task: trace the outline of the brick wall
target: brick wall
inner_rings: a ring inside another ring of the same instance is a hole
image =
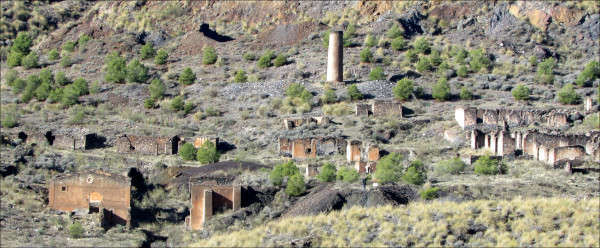
[[[402,106],[400,102],[392,101],[385,101],[375,100],[372,104],[372,111],[374,116],[383,116],[390,115],[395,116],[402,117]]]
[[[231,209],[234,211],[239,210],[241,206],[241,187],[233,185],[215,185],[195,184],[190,184],[191,202],[190,217],[185,219],[189,229],[196,230],[201,230],[203,227],[205,222],[211,219],[215,211],[218,211],[224,209]]]

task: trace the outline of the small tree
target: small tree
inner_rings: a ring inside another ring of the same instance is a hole
[[[538,58],[534,55],[530,57],[529,62],[530,66],[532,67],[536,66],[538,62]]]
[[[369,74],[369,79],[372,80],[383,80],[385,77],[385,73],[384,75],[383,70],[380,66],[376,66]]]
[[[19,114],[15,111],[2,111],[2,122],[1,120],[2,127],[7,128],[12,128],[18,125]]]
[[[362,50],[360,54],[361,60],[361,62],[366,63],[370,63],[373,59],[373,55],[370,49],[368,48],[366,48]]]
[[[438,193],[439,189],[437,187],[431,188],[420,191],[421,199],[426,200],[430,200],[434,199],[438,197]]]
[[[74,51],[75,46],[75,42],[73,41],[68,41],[62,46],[62,50],[71,53]]]
[[[429,58],[423,57],[417,62],[416,68],[418,69],[416,70],[422,73],[431,70],[431,65],[428,59]]]
[[[16,37],[13,41],[13,43],[10,49],[11,53],[19,54],[22,56],[30,53],[30,48],[33,42],[33,39],[28,33],[24,32],[19,32]]]
[[[267,49],[259,59],[257,63],[258,67],[262,69],[265,68],[272,66],[271,61],[275,56],[275,53],[272,51],[268,50]]]
[[[449,100],[451,96],[449,83],[448,85],[446,78],[439,78],[441,79],[437,82],[439,83],[434,84],[432,90],[432,97],[438,101],[445,101]]]
[[[473,98],[472,92],[465,86],[463,86],[460,92],[460,99],[463,100],[472,100]]]
[[[600,66],[598,62],[596,61],[592,61],[587,64],[586,65],[584,69],[577,77],[576,84],[581,87],[585,86],[585,82],[588,80],[593,80],[597,78],[600,78]]]
[[[69,84],[69,80],[66,76],[64,71],[58,71],[55,76],[54,79],[55,79],[55,83],[59,85],[64,86],[68,84]]]
[[[483,51],[481,48],[472,51],[469,53],[471,57],[471,59],[469,63],[474,72],[479,72],[481,69],[489,67],[491,63],[488,57]]]
[[[436,49],[433,49],[431,55],[429,57],[430,64],[433,66],[438,66],[442,63],[442,59],[440,55],[440,51]]]
[[[150,93],[150,97],[153,99],[158,100],[163,99],[164,95],[166,91],[166,86],[162,83],[160,79],[156,78],[157,79],[152,80],[151,84],[148,87]]]
[[[416,185],[420,185],[424,183],[426,178],[426,173],[423,165],[420,161],[416,160],[411,163],[411,165],[402,176],[402,178],[405,182]]]
[[[299,174],[299,170],[293,162],[294,161],[288,161],[288,162],[281,164],[275,166],[271,172],[269,177],[273,182],[276,185],[280,185],[282,184],[285,177],[287,177],[291,176],[295,174]]]
[[[100,82],[97,80],[92,83],[92,84],[89,89],[89,93],[92,94],[96,94],[100,92],[101,88]]]
[[[204,144],[198,148],[196,157],[199,162],[203,164],[214,163],[218,162],[219,161],[220,153],[216,148],[216,146],[212,143],[214,142],[204,142]]]
[[[105,61],[107,65],[106,69],[108,73],[105,75],[105,79],[107,82],[124,83],[126,79],[127,75],[125,59],[120,56],[118,52],[114,52],[106,56]]]
[[[516,88],[512,91],[512,96],[513,94],[514,99],[519,101],[522,100],[528,100],[530,96],[530,90],[523,84],[518,84]]]
[[[469,54],[467,50],[463,48],[459,49],[455,57],[455,62],[462,65],[465,64],[465,60],[468,56],[468,54]]]
[[[486,175],[504,174],[506,173],[508,169],[505,163],[500,163],[498,160],[492,159],[487,155],[481,157],[475,162],[474,167],[475,174]]]
[[[8,86],[12,86],[13,82],[18,78],[19,78],[19,76],[18,72],[14,69],[11,69],[7,71],[4,77],[6,82]]]
[[[439,174],[457,174],[465,170],[466,164],[462,161],[461,161],[459,157],[456,156],[451,159],[445,160],[438,162],[438,163],[435,168],[435,172]]]
[[[73,62],[69,54],[67,54],[62,57],[60,61],[60,65],[62,68],[66,68],[72,66]]]
[[[80,49],[84,47],[87,43],[88,42],[92,39],[92,37],[88,35],[82,35],[78,40],[78,45]]]
[[[61,103],[66,106],[70,106],[75,104],[76,103],[79,96],[79,91],[75,86],[71,84],[72,85],[68,85],[64,88],[63,95],[63,96],[61,100]]]
[[[251,61],[257,60],[256,59],[257,55],[255,53],[251,52],[245,52],[243,56],[244,60]]]
[[[463,66],[460,66],[457,72],[458,76],[463,77],[463,78],[467,76],[468,70],[467,66],[465,65],[461,65]]]
[[[39,58],[38,54],[34,51],[31,51],[27,56],[23,57],[22,62],[22,66],[26,69],[39,67]]]
[[[288,63],[287,59],[287,55],[280,53],[275,59],[273,64],[277,67],[280,67]]]
[[[25,88],[27,84],[27,83],[25,80],[18,78],[17,79],[16,78],[12,84],[11,89],[11,91],[15,94],[17,94],[22,93]]]
[[[429,54],[431,49],[430,46],[429,42],[423,37],[419,37],[415,42],[413,46],[416,52],[422,54]]]
[[[129,63],[126,68],[127,76],[127,81],[131,83],[144,83],[148,80],[149,76],[148,74],[149,70],[148,68],[137,59],[135,59]]]
[[[242,83],[247,82],[248,76],[247,78],[246,73],[245,71],[240,69],[236,74],[234,80],[238,83]]]
[[[581,96],[575,92],[573,84],[568,83],[564,85],[562,89],[558,93],[558,98],[559,102],[566,105],[576,104],[581,101]]]
[[[171,101],[170,106],[173,111],[178,111],[183,110],[184,104],[185,104],[183,100],[182,96],[177,96]]]
[[[356,84],[351,84],[348,89],[348,93],[352,101],[353,100],[362,100],[364,96],[363,95],[359,90]]]
[[[360,176],[358,172],[356,170],[346,167],[342,167],[338,172],[337,176],[337,180],[343,181],[349,183],[353,183],[358,181]]]
[[[46,83],[49,85],[55,84],[54,83],[54,76],[52,75],[52,71],[48,68],[43,68],[38,75],[42,83]]]
[[[89,88],[88,83],[82,76],[74,81],[72,85],[74,86],[78,93],[78,96],[85,95],[89,94]]]
[[[154,63],[157,65],[162,65],[166,63],[167,62],[168,54],[164,49],[159,49],[154,59]]]
[[[328,48],[329,42],[329,38],[331,30],[326,30],[328,31],[323,32],[322,39],[323,42],[322,45],[324,48]]]
[[[140,58],[143,60],[147,59],[152,58],[156,55],[156,51],[152,43],[150,42],[149,42],[142,46],[142,47],[139,52],[140,52]]]
[[[154,109],[155,107],[155,100],[151,98],[149,98],[144,101],[144,108],[150,109]]]
[[[20,53],[11,51],[8,55],[7,58],[6,62],[9,67],[16,67],[21,65],[21,62],[24,55]]]
[[[36,99],[39,101],[45,101],[48,97],[50,93],[51,89],[50,85],[47,83],[43,83],[36,89],[35,93]]]
[[[292,175],[288,181],[287,186],[285,190],[285,193],[290,196],[298,196],[302,194],[306,189],[304,178],[301,174],[297,173],[299,174]]]
[[[394,38],[401,37],[403,34],[403,30],[396,24],[395,24],[387,31],[386,36],[387,38],[396,39]]]
[[[401,50],[405,49],[406,45],[406,43],[403,37],[401,36],[399,36],[394,39],[391,44],[391,48],[394,50]]]
[[[337,97],[335,91],[330,89],[328,91],[327,89],[322,98],[323,103],[328,104],[335,103]]]
[[[365,41],[364,43],[365,47],[370,48],[374,46],[375,46],[376,42],[376,40],[374,36],[372,35],[367,35],[366,39],[365,37]]]
[[[53,49],[49,51],[48,56],[49,61],[54,61],[60,58],[60,57],[59,53],[57,49]]]
[[[401,162],[404,158],[404,156],[400,154],[396,153],[391,153],[381,158],[377,165],[377,169],[374,174],[374,177],[382,183],[389,182],[394,182],[398,181],[402,177],[402,173],[403,167]]]
[[[410,49],[405,52],[404,58],[411,62],[416,62],[418,59],[418,55],[414,50]]]
[[[337,170],[335,166],[329,163],[325,163],[321,169],[321,171],[317,177],[317,179],[323,182],[331,182],[335,181],[336,177],[336,174]]]
[[[193,144],[187,143],[185,143],[181,148],[178,153],[182,159],[188,161],[195,160],[197,151]]]
[[[203,48],[203,64],[207,65],[212,64],[214,64],[217,60],[218,57],[214,48],[210,46]]]
[[[407,78],[402,78],[404,79],[399,80],[393,90],[394,96],[395,94],[396,99],[403,100],[409,100],[414,89],[414,86],[413,81]]]
[[[191,102],[186,102],[183,108],[184,113],[188,114],[189,113],[195,108],[195,105]]]
[[[73,224],[69,225],[68,229],[71,237],[77,239],[82,237],[84,232],[85,231],[80,223],[76,222]]]
[[[534,79],[536,82],[544,84],[552,84],[554,81],[554,76],[553,69],[556,65],[557,64],[555,59],[551,57],[544,59],[544,61],[538,64],[537,68],[537,73]]]
[[[184,85],[190,85],[194,83],[196,79],[196,76],[192,71],[190,67],[186,67],[180,75],[179,78],[179,83],[183,84]]]
[[[64,93],[64,88],[57,88],[53,90],[52,90],[49,95],[47,99],[49,102],[50,103],[54,103],[62,101]]]

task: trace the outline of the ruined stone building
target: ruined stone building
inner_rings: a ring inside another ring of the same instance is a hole
[[[457,107],[455,111],[455,119],[463,130],[466,129],[470,130],[474,128],[483,129],[489,128],[491,126],[496,126],[517,127],[528,126],[532,124],[536,121],[540,121],[540,123],[545,123],[549,126],[554,127],[560,127],[569,124],[568,115],[571,113],[567,110],[550,110],[528,109],[480,109],[469,107]]]
[[[172,155],[178,153],[179,145],[180,138],[176,136],[170,137],[162,137],[142,136],[126,135],[122,135],[117,137],[116,144],[116,149],[118,153],[132,153],[146,155]]]
[[[379,160],[379,149],[376,145],[368,143],[364,143],[356,140],[352,140],[347,142],[346,153],[347,161],[352,162],[363,161],[374,162]]]
[[[278,141],[279,145],[279,154],[286,157],[290,157],[298,161],[302,161],[309,158],[315,158],[318,156],[328,156],[340,154],[344,154],[344,150],[346,146],[346,142],[343,138],[322,137],[294,138],[279,137]]]
[[[330,123],[329,117],[321,116],[313,116],[311,117],[307,117],[289,118],[285,118],[283,121],[284,125],[287,130],[291,130],[302,125],[306,125],[312,123],[314,123],[319,126],[326,125]]]
[[[206,142],[211,142],[217,147],[219,142],[219,138],[203,137],[196,137],[194,140],[193,144],[195,148],[199,148],[200,147]]]
[[[73,133],[55,133],[52,131],[41,132],[31,131],[20,131],[17,135],[21,140],[25,141],[25,143],[30,145],[35,144],[39,145],[46,144],[60,149],[79,150],[83,150],[102,147],[104,146],[104,138],[96,134],[90,133],[83,134]]]
[[[199,230],[203,229],[204,223],[212,218],[213,214],[224,209],[231,209],[234,211],[239,210],[241,206],[241,186],[237,185],[233,185],[233,177],[216,177],[204,176],[202,177],[190,179],[189,188],[191,196],[191,203],[190,216],[186,217],[185,222],[186,227],[192,230]]]
[[[401,103],[399,101],[383,100],[374,100],[369,103],[357,103],[355,111],[357,116],[385,116],[389,115],[393,116],[402,117],[403,116],[402,107]]]
[[[103,226],[120,224],[130,226],[130,220],[131,178],[100,171],[82,171],[84,172],[62,175],[51,180],[49,186],[49,208],[52,209],[70,212],[76,210],[84,210],[90,213],[98,212],[101,213]]]

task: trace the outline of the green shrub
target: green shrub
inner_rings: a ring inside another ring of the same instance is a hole
[[[581,98],[581,96],[575,92],[573,84],[569,83],[564,85],[562,89],[558,93],[558,99],[560,103],[567,105],[576,104],[580,102]]]
[[[349,24],[344,33],[344,35],[346,35],[350,38],[355,37],[356,35],[356,26],[353,24]]]
[[[18,72],[14,69],[11,69],[7,71],[4,77],[7,85],[10,86],[12,86],[13,82],[18,78],[19,78],[19,76]]]
[[[530,66],[532,67],[537,65],[538,59],[535,55],[534,55],[530,57],[529,62]]]
[[[7,57],[7,62],[6,62],[9,67],[16,67],[21,65],[21,62],[24,55],[20,53],[14,52],[10,52]]]
[[[391,48],[394,50],[401,50],[405,49],[406,45],[406,43],[403,37],[401,36],[399,36],[394,39],[391,44]]]
[[[297,174],[299,174],[299,170],[293,162],[294,161],[288,161],[288,162],[281,164],[275,166],[271,172],[269,177],[273,182],[276,185],[280,185],[282,184],[285,177],[288,177]]]
[[[451,95],[450,91],[450,87],[445,78],[439,78],[441,79],[437,83],[433,85],[432,90],[432,97],[438,101],[446,101],[450,99]]]
[[[283,66],[284,65],[288,63],[287,57],[288,56],[282,53],[281,52],[275,59],[273,64],[277,67]]]
[[[525,100],[529,99],[530,95],[530,91],[529,88],[522,84],[518,84],[516,88],[512,91],[512,94],[515,100]]]
[[[411,165],[402,176],[402,178],[405,182],[416,185],[420,185],[424,183],[426,178],[426,172],[423,165],[420,161],[416,160],[411,163]]]
[[[423,99],[425,96],[425,90],[422,86],[418,86],[414,91],[414,93],[415,97],[419,99]]]
[[[214,48],[210,46],[203,48],[203,64],[207,65],[212,64],[214,64],[217,60],[218,57]]]
[[[259,59],[257,63],[258,67],[262,69],[265,68],[272,66],[271,61],[274,57],[275,59],[275,54],[274,52],[270,50],[266,50],[263,54]]]
[[[586,80],[590,80],[590,81],[600,77],[600,66],[598,62],[596,61],[592,61],[587,64],[586,65],[584,69],[578,76],[576,82],[577,85],[581,87],[585,86],[585,82]]]
[[[252,61],[256,60],[257,55],[255,53],[251,52],[246,52],[245,54],[244,52],[243,58],[248,61]]]
[[[370,49],[368,48],[366,48],[362,50],[360,54],[361,60],[361,62],[366,63],[370,63],[373,59],[373,55]]]
[[[442,63],[442,59],[440,55],[440,51],[436,49],[433,49],[430,56],[429,57],[429,61],[432,66],[438,66]]]
[[[322,38],[322,43],[323,41],[322,45],[324,48],[328,48],[329,43],[329,39],[331,30],[326,30],[328,31],[323,32],[323,34],[321,38]]]
[[[460,92],[460,99],[463,100],[472,100],[473,98],[472,92],[465,86],[464,85]]]
[[[366,36],[364,44],[366,48],[370,48],[374,46],[377,42],[374,36],[372,35],[367,35],[367,38]]]
[[[38,54],[34,51],[31,51],[28,56],[23,57],[22,62],[21,62],[23,67],[26,69],[33,68],[35,68],[39,66],[39,58]]]
[[[220,111],[216,110],[211,106],[210,106],[206,108],[205,113],[208,116],[219,116],[221,114]]]
[[[430,43],[423,37],[419,37],[415,42],[413,46],[416,52],[422,54],[429,54],[431,49],[430,47]]]
[[[381,80],[385,79],[385,73],[384,75],[383,70],[380,66],[376,66],[369,74],[369,79],[372,80]]]
[[[183,84],[184,85],[190,85],[194,83],[196,79],[196,76],[192,71],[190,67],[186,67],[180,75],[179,78],[179,83]]]
[[[63,105],[68,106],[74,105],[77,101],[79,96],[79,89],[72,84],[71,85],[67,85],[64,89],[63,94],[63,98],[62,96],[61,102]]]
[[[396,24],[395,24],[387,31],[386,36],[387,38],[396,39],[394,38],[401,37],[403,34],[403,30]]]
[[[76,222],[73,224],[69,225],[68,229],[71,237],[77,239],[82,237],[84,232],[84,230],[81,224],[77,222]]]
[[[497,160],[489,158],[491,157],[487,155],[481,157],[475,162],[474,166],[474,170],[476,174],[485,175],[490,175],[503,174],[507,173],[508,168],[506,164],[502,163]]]
[[[403,78],[402,80],[399,80],[393,90],[396,99],[403,100],[409,100],[414,89],[414,86],[413,81],[407,78]]]
[[[88,35],[85,35],[81,36],[78,40],[78,44],[79,48],[84,48],[88,41],[89,42],[92,38],[92,37]]]
[[[537,67],[537,73],[534,79],[537,82],[543,84],[552,84],[554,81],[554,76],[553,69],[556,65],[557,64],[555,59],[551,57],[550,58],[546,58],[543,62],[539,63]]]
[[[460,66],[457,72],[457,75],[464,78],[465,77],[467,76],[468,70],[467,66],[465,65],[461,65],[463,66]]]
[[[17,94],[22,93],[25,88],[27,84],[25,80],[18,78],[13,82],[11,89],[11,91],[15,94]]]
[[[152,58],[155,56],[156,56],[156,51],[152,43],[150,42],[149,42],[142,46],[142,47],[139,52],[140,54],[140,58],[143,60],[147,59]]]
[[[204,142],[204,144],[198,148],[196,156],[196,159],[202,164],[204,164],[215,163],[219,161],[220,153],[216,148],[215,144],[212,143],[214,142]]]
[[[48,68],[43,68],[38,75],[41,81],[41,83],[46,83],[49,85],[55,84],[54,83],[54,78],[52,74],[52,71]]]
[[[155,100],[151,98],[149,98],[144,101],[144,108],[151,109],[155,108]]]
[[[396,153],[391,153],[381,158],[377,164],[377,169],[374,174],[374,178],[378,179],[380,183],[391,182],[396,182],[400,180],[402,176],[403,167],[401,163],[404,158],[404,156],[400,154]]]
[[[182,159],[188,161],[195,160],[197,151],[193,144],[187,143],[185,143],[181,148],[178,153]]]
[[[181,96],[177,96],[171,101],[170,106],[173,111],[178,111],[183,110],[184,104],[183,97]]]
[[[68,41],[62,46],[62,50],[71,53],[74,51],[75,43],[74,41]]]
[[[335,103],[337,98],[337,96],[334,90],[328,89],[330,90],[326,90],[322,98],[323,103],[328,104]]]
[[[166,86],[162,83],[160,79],[157,78],[153,80],[152,81],[148,87],[150,94],[151,99],[158,100],[163,99],[166,91]]]
[[[234,78],[234,81],[238,83],[242,83],[247,82],[248,76],[247,78],[246,73],[245,71],[240,69],[236,74]]]
[[[405,59],[411,62],[416,62],[418,59],[418,55],[414,50],[410,49],[406,51],[404,57]]]
[[[11,53],[19,54],[22,56],[30,53],[30,48],[33,42],[33,39],[28,33],[24,32],[19,32],[16,37],[13,41],[13,43],[10,49]]]
[[[484,68],[488,68],[491,64],[491,63],[488,57],[483,51],[481,48],[472,51],[468,54],[471,56],[471,61],[470,59],[469,63],[474,72],[478,72],[482,69]]]
[[[154,59],[154,63],[157,65],[162,65],[166,63],[167,62],[168,54],[164,49],[159,49]]]
[[[89,93],[92,94],[96,94],[100,92],[101,88],[100,82],[97,80],[92,83],[92,84],[89,89]]]
[[[36,99],[39,101],[45,101],[48,97],[50,93],[51,89],[50,85],[47,83],[43,83],[36,89],[35,93]]]
[[[54,61],[60,58],[60,57],[59,53],[57,49],[54,49],[50,50],[48,54],[48,58],[50,61]]]
[[[195,108],[194,104],[192,102],[188,102],[184,105],[183,109],[184,113],[188,114],[189,113]]]
[[[438,190],[440,190],[437,187],[431,188],[420,191],[421,199],[426,200],[430,200],[434,199],[438,197]]]
[[[2,127],[7,128],[12,128],[17,126],[18,124],[19,115],[18,114],[16,111],[11,110],[9,111],[2,111],[2,122],[1,120]]]
[[[65,72],[63,71],[58,71],[55,76],[54,79],[55,79],[55,83],[59,85],[64,86],[70,83],[68,79],[65,75]]]
[[[321,171],[318,176],[317,174],[317,179],[321,181],[322,182],[331,182],[335,181],[336,177],[337,170],[335,166],[329,163],[325,163],[321,169]]]
[[[465,64],[465,60],[468,56],[468,54],[469,54],[467,50],[463,48],[459,49],[455,57],[455,62],[462,65]]]
[[[285,190],[285,193],[290,196],[298,196],[302,194],[306,189],[306,188],[303,175],[299,174],[294,174],[296,175],[292,175],[288,181],[287,186]]]
[[[451,159],[445,160],[438,162],[438,163],[434,169],[436,173],[441,174],[458,174],[464,170],[466,166],[466,164],[462,161],[461,161],[459,157],[456,156]]]
[[[41,84],[41,80],[39,79],[38,75],[34,74],[30,74],[27,80],[27,84],[25,87],[24,91],[21,96],[21,101],[25,103],[29,102],[34,96],[36,90],[39,86]]]
[[[358,172],[355,170],[351,168],[347,167],[343,167],[339,169],[337,175],[337,180],[343,181],[349,183],[353,183],[358,181],[360,176]]]
[[[297,98],[295,97],[301,98],[305,101],[307,101],[311,99],[312,98],[312,94],[306,90],[304,86],[298,83],[292,83],[286,90],[286,94],[287,96],[293,98]]]
[[[71,66],[73,63],[71,59],[70,55],[66,54],[68,55],[66,55],[61,58],[60,65],[62,68],[66,68]]]
[[[105,79],[107,82],[124,83],[127,77],[126,64],[125,59],[120,56],[118,52],[114,52],[106,56],[105,61],[107,65],[106,69],[108,73],[105,75]]]
[[[416,70],[422,73],[431,70],[431,65],[428,59],[429,58],[423,57],[417,62],[416,68],[418,69]]]
[[[364,96],[363,95],[359,90],[356,84],[351,84],[348,89],[348,93],[352,101],[353,100],[362,100]]]
[[[49,95],[47,101],[48,99],[49,103],[54,103],[59,102],[63,99],[64,89],[62,88],[57,88],[53,90],[52,90]]]
[[[74,81],[72,85],[78,90],[78,96],[90,94],[89,93],[89,89],[87,81],[82,77],[80,77]]]
[[[135,59],[129,63],[126,68],[126,72],[127,74],[126,78],[128,82],[133,83],[144,83],[148,80],[149,76],[148,74],[149,70],[145,65],[141,63],[138,59]]]

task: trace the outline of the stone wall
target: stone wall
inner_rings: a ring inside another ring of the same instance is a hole
[[[190,216],[186,217],[186,226],[193,230],[201,230],[206,222],[211,219],[215,212],[225,209],[231,209],[234,211],[239,210],[241,206],[241,186],[231,185],[198,184],[194,183],[190,183],[191,207],[190,212]]]
[[[400,117],[404,116],[403,115],[401,102],[395,101],[374,100],[368,104],[364,103],[356,103],[356,116],[386,116],[390,115]]]
[[[298,161],[302,161],[308,158],[315,158],[318,156],[330,156],[340,154],[344,154],[344,149],[346,145],[346,141],[340,138],[326,137],[290,138],[282,137],[278,138],[280,156],[291,157]]]
[[[371,104],[361,103],[357,103],[356,106],[355,111],[357,116],[368,116],[372,114],[371,109]]]
[[[546,123],[550,126],[560,126],[568,124],[568,118],[566,118],[569,114],[569,110],[557,110],[523,109],[480,109],[468,107],[457,107],[455,110],[455,119],[462,129],[483,128],[480,126],[494,126],[505,125],[509,127],[514,127],[529,126],[538,120]]]
[[[48,202],[49,208],[69,212],[78,209],[92,210],[96,207],[103,209],[112,213],[111,215],[106,215],[111,224],[115,224],[130,225],[130,204],[131,182],[130,178],[111,174],[99,171],[85,171],[78,173],[65,175],[51,180],[49,185]]]
[[[194,140],[193,144],[195,148],[199,148],[201,146],[206,142],[208,141],[212,142],[215,146],[216,148],[219,142],[219,138],[203,137],[196,137]]]
[[[300,126],[312,123],[314,123],[317,125],[328,125],[329,123],[329,117],[323,116],[317,116],[313,117],[309,117],[291,118],[287,118],[283,120],[284,125],[287,130],[290,130]]]
[[[581,146],[564,146],[562,147],[557,147],[549,150],[547,158],[547,163],[555,167],[556,163],[560,161],[565,161],[584,160],[586,155],[585,148]]]
[[[122,153],[132,153],[146,155],[166,155],[177,154],[179,146],[180,139],[176,136],[172,137],[158,137],[144,136],[126,135],[122,135],[117,138],[116,144],[117,152]]]

